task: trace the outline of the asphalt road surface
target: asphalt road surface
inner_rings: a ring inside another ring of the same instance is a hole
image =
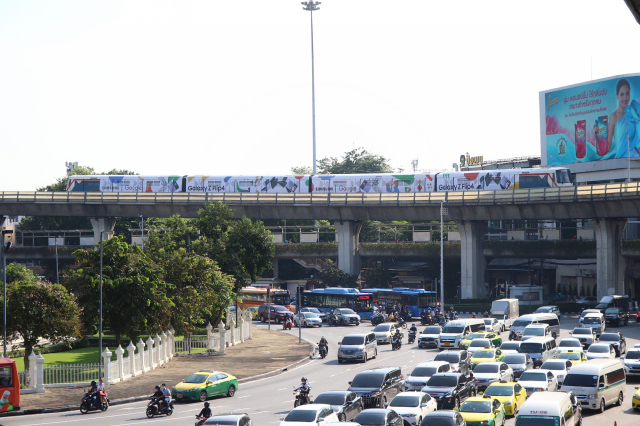
[[[404,345],[400,351],[392,351],[390,345],[381,345],[378,349],[378,357],[365,363],[348,363],[338,364],[336,356],[339,341],[347,334],[372,330],[370,323],[366,322],[358,326],[329,327],[302,329],[302,338],[316,343],[323,334],[329,342],[330,355],[323,360],[318,357],[309,363],[276,376],[240,385],[239,390],[233,398],[221,397],[209,399],[214,413],[248,413],[254,426],[275,426],[293,407],[293,387],[299,385],[301,376],[307,376],[312,387],[312,396],[331,390],[346,390],[355,373],[376,366],[400,366],[405,377],[416,364],[432,359],[439,352],[435,349],[418,349],[417,345]],[[145,415],[146,402],[139,402],[111,407],[105,412],[93,412],[83,415],[79,411],[37,415],[0,418],[0,426],[29,425],[57,425],[72,426],[89,423],[93,426],[174,425],[194,425],[195,415],[202,409],[202,403],[176,403],[173,417],[163,416],[147,419]],[[634,413],[631,407],[631,399],[636,386],[640,385],[640,380],[629,379],[626,397],[621,407],[610,406],[602,415],[584,410],[584,426],[613,426],[616,421],[618,426],[635,426],[640,424],[640,413]],[[623,332],[629,348],[640,341],[640,324],[630,323],[629,325],[609,329]],[[561,321],[562,332],[560,338],[568,337],[568,332],[577,326],[577,317],[563,317]],[[512,426],[516,422],[509,417],[506,424]],[[298,336],[298,329],[286,332]],[[505,331],[502,336],[505,341],[509,337]],[[280,330],[280,326],[272,325],[272,329]]]

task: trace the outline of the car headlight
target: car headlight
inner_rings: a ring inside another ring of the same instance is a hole
[[[504,402],[503,405],[505,406],[509,406],[513,404],[510,402]]]
[[[379,397],[381,394],[381,392],[377,392],[379,393],[372,394],[372,396],[377,397]]]
[[[479,422],[478,423],[478,424],[483,425],[487,425],[491,422],[487,421],[481,421]]]
[[[633,400],[640,401],[640,396],[634,395],[633,398]]]

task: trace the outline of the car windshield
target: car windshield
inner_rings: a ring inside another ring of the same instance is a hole
[[[524,341],[520,346],[518,350],[521,353],[541,353],[542,351],[542,343],[528,342]]]
[[[342,394],[328,393],[324,393],[316,397],[313,404],[343,405],[345,401],[345,396]]]
[[[599,324],[601,321],[601,319],[597,317],[585,317],[583,320],[583,324]]]
[[[209,376],[208,374],[193,374],[186,379],[185,378],[184,383],[202,383],[206,381]]]
[[[589,353],[609,353],[610,351],[608,345],[591,345],[588,350]]]
[[[574,353],[567,352],[563,352],[565,353],[561,353],[558,357],[558,359],[575,360],[580,360],[581,358],[580,353],[578,352],[572,352]]]
[[[460,408],[460,412],[483,413],[490,413],[492,405],[490,401],[466,401]]]
[[[284,421],[289,422],[315,422],[317,412],[314,410],[303,409],[299,410],[293,409],[295,410],[290,411],[288,415],[284,419]]]
[[[395,407],[418,407],[420,398],[418,395],[398,395],[391,401],[390,406]]]
[[[429,377],[436,373],[437,371],[437,367],[430,367],[418,366],[412,371],[411,376],[424,377]]]
[[[617,334],[609,333],[604,333],[600,335],[599,341],[612,341],[616,342],[620,340],[619,336]]]
[[[287,308],[280,306],[275,306],[271,308],[273,309],[277,312],[283,312],[288,310]]]
[[[521,376],[519,380],[520,381],[546,381],[546,374],[542,372],[537,372],[525,371]]]
[[[434,361],[443,361],[451,363],[459,363],[459,355],[456,353],[439,353],[434,359]]]
[[[525,327],[531,324],[531,320],[517,320],[513,323],[513,327]]]
[[[474,373],[497,373],[499,370],[499,366],[494,364],[480,364],[474,369]]]
[[[353,310],[349,309],[341,309],[341,313],[344,314],[355,314],[355,312]]]
[[[508,354],[503,358],[503,362],[507,363],[508,364],[525,364],[526,362],[526,357],[525,355],[517,354]]]
[[[345,336],[342,341],[341,345],[360,345],[364,344],[364,336],[359,336],[354,335],[350,336]]]
[[[606,303],[601,303],[597,305],[596,304],[595,309],[599,310],[606,309],[609,305]]]
[[[591,329],[589,328],[575,328],[572,333],[574,334],[585,335],[590,335],[593,333]]]
[[[548,307],[540,307],[542,308],[538,308],[534,313],[546,313],[550,312],[552,308]]]
[[[523,335],[528,336],[544,336],[545,334],[545,329],[541,327],[532,327],[528,328],[525,328]]]
[[[362,425],[385,425],[385,421],[386,415],[385,413],[372,413],[362,412],[356,416],[353,422],[358,423]]]
[[[458,325],[450,325],[446,324],[442,330],[442,333],[461,334],[464,330],[464,326]]]
[[[595,387],[597,384],[598,376],[593,375],[581,374],[575,374],[570,372],[565,378],[564,383],[563,381],[563,386],[590,387]]]
[[[513,390],[512,386],[504,386],[490,385],[486,390],[483,395],[494,396],[509,396],[513,395]]]
[[[576,340],[570,339],[563,339],[565,340],[561,340],[558,346],[563,347],[573,347],[580,348],[581,346],[580,342]]]
[[[619,310],[615,308],[605,309],[605,314],[618,314],[619,312]]]
[[[503,350],[516,350],[519,348],[520,344],[520,342],[505,342],[501,344],[500,349]]]
[[[369,387],[373,387],[377,388],[380,387],[383,382],[384,378],[384,374],[376,373],[361,373],[356,375],[351,384],[352,387],[361,387],[365,388]]]
[[[484,321],[485,325],[489,325],[493,324],[493,319],[491,318],[485,318]]]
[[[306,308],[304,309],[308,312],[316,313],[317,314],[321,314],[321,310],[320,312],[319,309],[315,308]]]
[[[427,383],[427,387],[454,387],[457,385],[458,379],[456,376],[436,376],[431,377]]]
[[[482,347],[482,348],[491,346],[490,341],[487,339],[476,339],[472,341],[471,342],[469,346],[470,347]]]
[[[485,338],[485,334],[483,333],[473,333],[467,338],[470,340],[472,340],[480,338]]]
[[[434,326],[432,327],[426,327],[423,332],[423,334],[440,334],[442,329],[440,327]]]
[[[566,364],[565,362],[551,361],[545,361],[540,368],[544,369],[553,370],[565,370],[566,368]]]
[[[389,331],[391,326],[387,324],[383,324],[375,327],[373,331],[376,332],[384,332]]]
[[[627,359],[640,359],[640,351],[636,351],[628,350],[627,353]]]
[[[479,350],[475,352],[473,356],[475,358],[493,358],[494,356],[494,351],[490,350]]]
[[[516,420],[515,426],[558,426],[560,423],[558,417],[553,417],[531,416],[527,416],[519,415]]]

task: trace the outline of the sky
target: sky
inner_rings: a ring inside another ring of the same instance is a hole
[[[312,121],[310,13],[302,10],[300,1],[215,0],[199,1],[65,1],[0,0],[0,191],[33,191],[65,176],[67,160],[103,173],[114,168],[127,169],[143,175],[246,175],[289,174],[294,166],[312,166]],[[491,160],[540,154],[539,91],[616,75],[640,72],[640,56],[635,51],[640,29],[623,0],[456,0],[368,0],[325,0],[313,15],[314,33],[317,158],[337,157],[359,146],[389,159],[391,166],[411,170],[411,161],[418,158],[418,169],[448,169],[465,153]]]

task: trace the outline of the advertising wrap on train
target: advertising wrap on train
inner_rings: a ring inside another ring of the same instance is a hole
[[[494,190],[507,190],[519,188],[519,177],[518,173],[507,170],[505,172],[499,171],[487,171],[456,173],[450,173],[438,174],[436,180],[437,191],[453,191],[458,192],[463,191]]]

